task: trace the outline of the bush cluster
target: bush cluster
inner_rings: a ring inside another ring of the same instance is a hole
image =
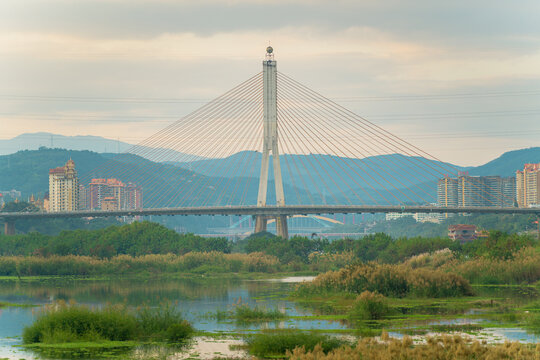
[[[323,354],[346,344],[344,340],[326,335],[295,330],[282,330],[280,331],[264,332],[248,337],[246,340],[249,352],[254,355],[261,357],[276,357],[283,358],[288,352],[300,347],[309,351],[313,350],[317,345]]]
[[[471,295],[472,291],[469,282],[460,276],[452,273],[447,273],[440,270],[413,269],[402,265],[377,264],[373,263],[353,265],[337,271],[332,271],[319,275],[310,283],[300,284],[296,292],[300,295],[308,295],[329,292],[346,292],[360,294],[365,291],[377,292],[385,296],[398,297],[403,297],[408,295],[439,298],[437,297],[445,297]]]
[[[368,291],[364,291],[356,298],[349,315],[354,320],[379,320],[384,318],[393,312],[384,296],[380,294]]]
[[[467,279],[472,283],[487,284],[531,284],[540,280],[540,253],[534,247],[527,247],[515,252],[514,252],[511,258],[503,258],[479,257],[466,259],[460,262],[451,262],[440,267],[442,270],[453,271]]]
[[[287,315],[276,308],[272,309],[267,309],[257,306],[251,307],[247,304],[240,304],[235,306],[234,311],[234,315],[235,319],[239,322],[264,321],[272,321],[284,319]]]
[[[123,306],[109,306],[102,308],[92,308],[80,305],[58,302],[47,307],[39,315],[33,324],[25,328],[23,332],[23,340],[24,344],[43,343],[55,344],[71,342],[102,341],[119,341],[140,340],[145,341],[149,340],[173,342],[183,342],[191,336],[193,329],[189,323],[183,319],[181,313],[170,303],[157,308],[145,307],[136,311],[132,311]]]
[[[143,272],[159,274],[164,273],[175,273],[184,272],[197,273],[258,272],[272,273],[279,271],[281,267],[278,259],[262,253],[246,254],[225,254],[221,252],[214,252],[202,253],[192,252],[184,255],[147,255],[135,257],[128,255],[116,256],[110,259],[98,259],[93,257],[69,255],[65,256],[37,257],[24,257],[20,256],[6,257],[0,257],[0,276],[20,276],[81,275],[85,276],[92,275],[105,275],[116,274],[120,275],[137,274]]]

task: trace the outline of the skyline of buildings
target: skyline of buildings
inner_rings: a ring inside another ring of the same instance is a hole
[[[516,170],[516,177],[486,176],[471,176],[466,173],[461,173],[456,177],[446,176],[437,182],[437,205],[443,207],[463,206],[484,207],[527,207],[540,205],[540,163],[526,163],[522,170]],[[125,183],[115,178],[92,178],[87,187],[79,183],[74,161],[70,158],[64,166],[54,168],[49,170],[49,194],[44,196],[44,211],[72,211],[81,209],[96,210],[117,210],[142,209],[142,188],[131,182]],[[423,217],[419,221],[435,221]],[[446,218],[451,214],[442,214],[441,218]],[[393,214],[387,214],[387,220],[391,219]]]
[[[125,183],[115,178],[93,178],[86,187],[81,185],[81,190],[80,203],[82,209],[95,210],[104,210],[108,211],[115,210],[119,210],[138,209],[142,208],[142,188],[131,182]]]
[[[516,199],[516,182],[515,177],[487,176],[473,176],[463,173],[456,178],[446,177],[438,180],[437,189],[437,204],[442,207],[464,207],[468,206],[479,207],[511,207],[515,205]],[[444,214],[447,218],[449,214]]]
[[[92,179],[87,187],[80,183],[75,168],[75,162],[70,158],[64,166],[55,168],[49,170],[49,193],[44,195],[43,202],[44,205],[38,207],[50,212],[84,210],[106,210],[104,211],[138,209],[142,208],[142,188],[131,182],[125,183],[115,178],[102,178]],[[32,203],[37,202],[32,194]]]

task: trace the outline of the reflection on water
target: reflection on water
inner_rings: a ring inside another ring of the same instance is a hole
[[[19,358],[33,359],[33,355],[12,346],[21,343],[20,336],[24,327],[31,324],[39,307],[57,300],[74,300],[78,303],[96,306],[121,303],[131,306],[147,305],[157,306],[166,301],[175,302],[196,329],[213,332],[237,332],[273,328],[322,329],[330,330],[347,328],[347,323],[337,321],[288,319],[277,322],[239,324],[232,320],[219,321],[212,315],[219,311],[231,310],[239,302],[271,308],[277,307],[291,316],[300,316],[313,315],[313,309],[300,307],[285,298],[296,285],[285,281],[257,281],[233,279],[209,279],[201,277],[186,279],[164,279],[132,280],[126,279],[106,281],[53,279],[30,281],[0,281],[0,301],[40,305],[35,308],[25,308],[11,307],[0,309],[0,358],[21,359]],[[483,297],[481,301],[500,300],[520,305],[538,297],[538,291],[533,288],[505,287],[481,287],[475,289],[477,295]],[[540,338],[521,329],[483,329],[482,333],[495,341],[514,340],[530,342],[538,342]],[[428,322],[424,325],[435,327],[474,324],[482,323],[481,319],[467,319],[470,312],[463,314],[463,318],[433,322]],[[410,324],[412,330],[422,323]],[[402,334],[392,333],[398,337]]]
[[[47,304],[57,300],[74,300],[78,303],[95,306],[122,303],[132,306],[146,305],[157,306],[165,301],[175,302],[196,329],[214,332],[233,332],[269,328],[330,329],[345,329],[346,325],[335,322],[319,320],[314,321],[289,319],[272,323],[262,323],[238,324],[233,321],[218,321],[208,314],[214,314],[218,310],[230,310],[239,302],[271,308],[276,307],[292,316],[312,315],[308,310],[297,308],[295,304],[285,299],[288,293],[294,288],[295,284],[284,282],[258,281],[250,281],[234,279],[207,279],[202,277],[195,279],[158,280],[160,279],[102,281],[53,279],[32,281],[0,281],[0,301],[41,305]],[[24,327],[32,322],[35,315],[39,308],[21,308],[12,307],[0,309],[0,358],[33,358],[29,355],[11,347],[15,344],[20,344],[20,336]]]

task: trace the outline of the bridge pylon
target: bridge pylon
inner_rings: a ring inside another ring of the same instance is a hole
[[[4,230],[4,234],[7,235],[15,235],[16,232],[15,227],[15,221],[12,219],[6,219],[5,221]]]
[[[268,46],[265,58],[263,61],[263,122],[264,126],[263,131],[263,145],[257,206],[261,207],[266,206],[269,168],[270,152],[272,155],[272,161],[274,176],[276,199],[276,206],[284,206],[285,202],[282,178],[279,155],[278,142],[277,105],[277,64],[274,58],[272,47]],[[277,235],[283,238],[288,238],[287,216],[276,216],[276,229]],[[255,232],[265,231],[267,227],[268,216],[256,216]]]

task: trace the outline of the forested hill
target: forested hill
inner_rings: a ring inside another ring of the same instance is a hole
[[[256,199],[258,182],[244,176],[230,181],[222,178],[217,174],[210,176],[196,174],[183,168],[165,163],[157,163],[132,154],[100,154],[88,151],[79,151],[43,148],[34,151],[21,151],[10,155],[0,156],[0,190],[8,190],[15,189],[21,191],[24,198],[34,194],[41,196],[48,190],[48,175],[49,169],[64,165],[69,158],[73,159],[82,183],[87,184],[90,178],[117,178],[124,182],[132,182],[143,187],[143,202],[145,207],[176,206],[188,204],[195,206],[205,204],[214,204],[219,200],[221,204],[228,204],[240,200],[239,191],[226,191],[232,189],[232,185],[244,191],[246,199]],[[186,183],[196,181],[200,184],[204,184],[204,189],[198,189],[194,191]],[[269,198],[275,198],[273,194],[274,185],[269,184]],[[287,194],[292,194],[295,190],[286,185],[284,189]]]
[[[499,157],[483,165],[469,169],[469,175],[479,175],[483,176],[490,175],[511,176],[515,176],[516,170],[523,169],[523,164],[528,163],[540,163],[540,146],[512,151],[506,152]]]
[[[145,203],[146,206],[174,206],[164,194],[177,194],[187,176],[194,176],[192,172],[186,169],[182,163],[158,163],[130,154],[99,154],[94,152],[59,149],[40,148],[32,151],[27,150],[8,155],[0,156],[0,190],[16,189],[22,191],[24,197],[34,194],[43,195],[48,189],[48,169],[64,165],[70,157],[74,160],[80,177],[86,181],[90,178],[99,177],[116,177],[125,182],[130,181],[140,185],[145,183],[144,194],[146,199],[162,199],[156,203]],[[480,166],[466,168],[456,167],[456,169],[468,170],[470,175],[490,175],[511,176],[526,163],[540,163],[540,147],[508,152],[496,159]],[[196,175],[205,178],[204,182],[209,186],[204,190],[206,203],[213,203],[223,192],[225,198],[221,199],[221,204],[227,204],[231,192],[222,187],[226,184],[237,183],[242,189],[246,188],[246,198],[255,198],[257,191],[257,181],[245,177],[232,180],[220,178],[228,174],[202,174]],[[297,203],[296,191],[292,186],[302,187],[297,178],[307,178],[306,172],[293,173],[284,165],[282,169],[286,196],[291,204]],[[200,161],[203,165],[207,162],[222,162],[245,166],[237,159],[242,153],[238,153],[228,158]],[[380,156],[370,160],[388,168],[389,156]],[[313,155],[283,155],[283,159],[294,162]],[[214,168],[223,166],[197,166],[198,161],[187,168],[197,169]],[[318,168],[319,173],[333,174],[335,169]],[[426,186],[425,180],[417,185],[434,188],[435,178]],[[273,198],[273,186],[269,185],[269,199]],[[200,204],[202,199],[193,198],[193,205]],[[258,163],[252,173],[258,175]],[[336,193],[337,201],[345,201]],[[305,203],[310,203],[307,198],[299,200]],[[334,182],[340,183],[339,176],[335,177]],[[308,196],[305,191],[300,191],[301,196]],[[129,172],[124,171],[129,162]],[[400,174],[395,172],[394,177],[398,178]],[[403,187],[394,183],[397,189]],[[315,193],[313,189],[309,189],[312,195]],[[342,159],[349,162],[355,159]],[[348,193],[349,198],[355,198]],[[348,187],[341,184],[344,189]],[[295,184],[293,178],[297,179]],[[153,179],[150,183],[149,178]]]

